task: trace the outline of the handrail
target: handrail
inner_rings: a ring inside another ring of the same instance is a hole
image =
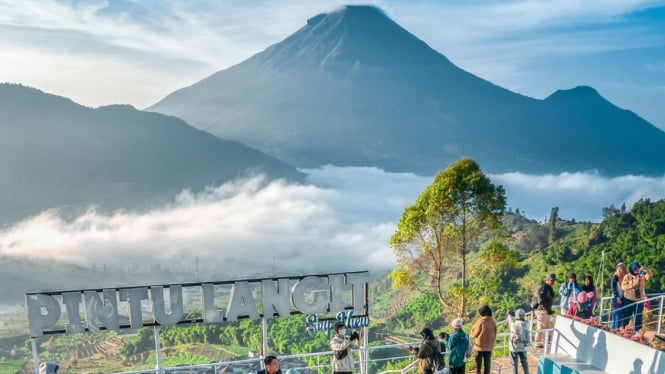
[[[635,304],[643,304],[647,301],[649,301],[653,307],[652,301],[659,300],[659,306],[658,308],[659,314],[656,331],[660,335],[662,327],[663,311],[665,304],[665,293],[660,293],[639,301],[630,302],[632,303],[629,305],[622,306],[618,308],[611,308],[605,312],[602,309],[602,304],[608,300],[609,298],[611,302],[611,297],[605,297],[601,298],[601,308],[598,315],[593,317],[595,319],[601,324],[603,323],[602,320],[603,317],[609,317],[610,322],[613,317],[615,311],[619,311],[626,310],[635,306]]]

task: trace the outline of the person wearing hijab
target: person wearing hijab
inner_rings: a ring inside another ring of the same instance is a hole
[[[637,333],[642,329],[643,314],[644,306],[643,300],[646,300],[645,287],[645,283],[652,278],[653,274],[650,270],[642,266],[637,262],[632,262],[630,266],[630,272],[623,277],[621,285],[627,303],[624,316],[624,319],[629,319],[634,317],[634,332]]]

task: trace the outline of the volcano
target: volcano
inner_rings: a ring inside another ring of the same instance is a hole
[[[473,158],[488,172],[560,173],[592,170],[607,176],[631,174],[662,175],[665,170],[665,133],[632,112],[619,108],[606,100],[593,88],[582,86],[556,92],[542,100],[514,93],[463,70],[392,20],[378,8],[367,6],[347,6],[333,12],[320,14],[309,19],[303,27],[287,38],[244,61],[170,94],[148,109],[182,118],[193,126],[224,138],[239,141],[295,166],[312,167],[329,164],[344,166],[376,166],[386,170],[431,175],[464,155]]]

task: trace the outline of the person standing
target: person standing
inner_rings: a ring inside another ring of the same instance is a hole
[[[440,353],[439,341],[434,337],[433,332],[430,328],[425,327],[420,333],[422,337],[422,340],[418,348],[413,351],[414,355],[419,359],[419,372],[425,374],[433,374],[436,370],[436,361]]]
[[[626,304],[623,291],[621,287],[622,281],[627,272],[625,264],[623,262],[619,262],[616,267],[616,271],[611,280],[612,304],[614,311],[611,325],[611,329],[616,329],[625,327],[627,324],[627,318],[625,321],[624,316],[625,312],[624,307]]]
[[[279,366],[279,362],[276,356],[272,355],[271,355],[264,357],[264,365],[265,369],[261,370],[258,371],[257,374],[282,374],[282,373]]]
[[[525,312],[522,308],[515,311],[514,316],[509,315],[509,323],[510,333],[509,350],[513,365],[513,374],[518,374],[518,364],[520,361],[524,374],[529,374],[526,348],[530,343],[530,335],[529,326],[525,319]]]
[[[451,326],[454,332],[450,336],[448,342],[449,366],[449,374],[465,374],[466,357],[466,353],[469,346],[469,337],[462,329],[464,323],[462,318],[456,318],[451,322]]]
[[[593,282],[593,277],[590,275],[586,275],[583,280],[582,291],[586,293],[585,301],[581,303],[580,313],[583,318],[591,318],[595,309],[596,309],[598,300],[597,295],[597,290]]]
[[[447,342],[449,338],[449,334],[445,332],[441,332],[438,337],[438,339],[440,347],[440,357],[439,361],[441,364],[440,370],[441,369],[445,368],[445,363],[447,348]]]
[[[560,313],[563,315],[568,315],[571,308],[576,302],[577,296],[581,290],[581,288],[576,280],[576,274],[571,272],[568,277],[568,281],[561,284],[559,289],[560,301]]]
[[[474,345],[473,349],[476,353],[476,373],[481,374],[481,366],[484,367],[483,374],[490,374],[491,366],[491,358],[493,349],[496,341],[497,329],[497,325],[495,320],[492,316],[492,310],[486,305],[484,305],[479,308],[479,313],[480,317],[473,326],[470,333],[470,337],[474,339]]]
[[[547,276],[541,285],[538,290],[538,307],[535,312],[537,323],[537,330],[549,329],[551,325],[550,316],[554,314],[552,308],[554,300],[554,292],[552,287],[556,281],[556,275],[552,273]],[[539,331],[536,335],[536,347],[542,347],[543,345],[544,333]]]
[[[624,276],[621,287],[624,292],[624,296],[628,303],[624,317],[628,319],[634,316],[635,321],[633,329],[635,333],[639,332],[642,328],[643,312],[644,307],[643,300],[646,299],[645,287],[645,283],[652,278],[653,274],[650,270],[642,266],[636,262],[631,263],[629,273]]]
[[[353,372],[354,363],[351,353],[351,349],[358,349],[359,334],[355,332],[349,337],[346,336],[346,325],[342,322],[338,322],[334,325],[335,335],[331,340],[330,345],[333,352],[331,365],[334,374],[349,374]]]

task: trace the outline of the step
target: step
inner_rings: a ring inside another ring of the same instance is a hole
[[[567,355],[561,354],[551,354],[540,357],[537,374],[610,374],[590,364],[579,361],[576,359]]]

